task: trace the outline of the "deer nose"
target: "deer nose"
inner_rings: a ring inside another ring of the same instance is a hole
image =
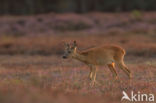
[[[61,58],[65,59],[68,57],[64,56]]]

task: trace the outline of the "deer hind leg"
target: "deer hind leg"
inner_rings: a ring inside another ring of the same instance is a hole
[[[119,68],[123,70],[130,79],[131,77],[131,72],[130,71],[124,63],[123,59],[124,61],[124,54],[122,53],[118,53],[118,55],[114,56],[115,63],[117,64]]]
[[[121,68],[127,75],[131,80],[131,72],[130,71],[124,63],[125,62],[121,62],[119,63],[118,64],[119,68]]]
[[[113,76],[116,80],[118,77],[117,78],[117,73],[115,69],[115,63],[113,62],[112,64],[108,64],[108,66],[113,75]]]

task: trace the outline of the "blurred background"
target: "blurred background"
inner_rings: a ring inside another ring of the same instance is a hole
[[[61,54],[63,49],[62,46],[65,41],[71,42],[73,40],[78,40],[85,39],[79,43],[81,47],[90,47],[101,44],[106,43],[113,43],[120,44],[128,50],[128,54],[142,55],[151,56],[155,51],[155,44],[152,42],[155,41],[156,25],[156,12],[155,14],[156,6],[156,0],[130,0],[132,1],[124,0],[120,0],[116,1],[112,0],[37,0],[12,0],[14,1],[6,0],[0,0],[0,34],[1,38],[0,47],[0,54],[41,54],[46,55],[57,54]],[[138,37],[140,41],[137,40]],[[147,41],[149,42],[147,45]]]
[[[116,1],[112,0],[36,0],[12,0],[14,1],[6,0],[1,0],[0,3],[0,14],[12,14],[25,15],[32,14],[47,13],[51,12],[62,13],[72,12],[77,13],[85,13],[94,11],[109,12],[120,12],[131,11],[136,9],[139,10],[148,11],[152,11],[156,10],[156,5],[155,7],[156,1],[154,0],[130,0],[132,1],[126,0],[120,0]]]
[[[0,0],[0,103],[76,103],[120,103],[123,89],[127,93],[129,93],[133,90],[137,93],[138,90],[142,93],[151,93],[156,94],[156,37],[156,0]],[[62,56],[64,51],[64,42],[72,43],[75,39],[78,44],[78,51],[105,44],[114,44],[119,45],[126,50],[125,62],[132,73],[133,77],[131,82],[129,82],[125,74],[119,69],[117,69],[120,80],[114,82],[111,73],[106,66],[98,68],[97,80],[98,84],[92,88],[89,84],[88,76],[89,70],[83,63],[69,59],[67,60],[62,60]]]

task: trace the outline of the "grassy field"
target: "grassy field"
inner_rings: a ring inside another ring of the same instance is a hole
[[[26,17],[1,17],[0,26],[5,27],[1,29],[0,40],[0,103],[121,103],[122,91],[126,91],[129,95],[130,91],[145,93],[152,93],[156,95],[156,32],[155,13],[150,13],[140,17],[135,14],[127,20],[126,18],[128,14],[104,14],[94,13],[98,16],[94,16],[92,13],[90,14],[77,15],[71,14],[50,14],[46,16],[43,15]],[[97,78],[97,84],[92,87],[89,85],[90,81],[88,78],[89,68],[84,64],[76,60],[66,59],[68,60],[63,60],[62,58],[65,42],[71,42],[75,39],[78,43],[78,50],[83,50],[89,48],[106,44],[117,44],[126,49],[125,62],[132,73],[133,78],[130,81],[121,69],[115,67],[119,75],[119,80],[114,81],[111,73],[106,65],[98,67]],[[49,19],[55,15],[54,20],[55,22],[57,17],[60,22],[56,25],[51,26],[47,25],[48,29],[44,28],[44,23],[48,23],[52,19]],[[83,21],[80,27],[74,21],[75,26],[71,29],[71,21],[68,26],[64,24],[68,23],[71,18],[78,20]],[[16,28],[13,29],[9,26],[8,28],[4,26],[4,21],[6,21],[7,25],[13,24],[11,25]],[[38,21],[42,23],[35,28],[37,29],[31,29],[38,24]],[[45,30],[41,30],[39,35],[33,35],[34,33],[38,33],[41,28]],[[93,16],[92,20],[88,19],[90,15]],[[119,16],[120,20],[116,18],[113,16]],[[127,101],[122,101],[122,103],[130,103]],[[21,28],[23,24],[26,29]],[[29,24],[32,28],[28,29]],[[129,20],[133,21],[132,25]],[[17,22],[20,26],[15,25]],[[48,20],[44,20],[47,16]],[[8,32],[4,30],[12,30]],[[15,33],[12,36],[11,33]],[[145,101],[140,103],[146,103]]]
[[[130,82],[127,76],[119,69],[117,69],[119,76],[119,80],[114,81],[111,73],[107,67],[99,67],[97,75],[97,82],[99,83],[92,87],[89,85],[89,81],[88,76],[89,71],[88,67],[81,63],[77,61],[73,60],[68,60],[66,61],[62,60],[61,56],[27,56],[19,55],[17,56],[0,56],[1,63],[0,72],[0,102],[3,103],[44,103],[66,103],[64,102],[71,103],[82,103],[80,102],[92,103],[96,102],[101,103],[119,103],[122,96],[122,92],[123,90],[129,93],[133,90],[137,93],[139,91],[142,93],[156,93],[156,86],[155,88],[156,82],[156,64],[155,59],[150,59],[142,60],[143,58],[137,58],[135,57],[130,59],[126,59],[127,65],[132,72],[133,77]]]

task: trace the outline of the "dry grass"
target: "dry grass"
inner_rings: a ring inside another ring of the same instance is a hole
[[[128,66],[132,72],[133,76],[133,80],[129,81],[125,74],[119,69],[117,69],[119,76],[120,80],[114,81],[110,71],[107,67],[99,67],[98,72],[97,78],[98,84],[93,87],[89,85],[88,75],[89,71],[88,67],[81,63],[77,61],[66,60],[62,60],[60,56],[48,56],[50,57],[44,56],[8,56],[0,56],[1,63],[0,74],[0,83],[1,81],[0,90],[0,102],[3,103],[34,103],[49,103],[53,102],[58,103],[78,103],[82,102],[91,103],[97,102],[98,103],[119,103],[122,96],[122,90],[129,92],[133,90],[134,92],[140,91],[143,93],[154,93],[156,94],[155,90],[156,80],[156,70],[155,59],[149,63],[146,59],[143,63],[138,57],[138,61],[134,63],[132,59],[130,60],[126,60]]]
[[[156,34],[155,36],[156,30],[155,13],[146,13],[141,16],[139,20],[131,17],[131,14],[126,13],[124,14],[112,14],[90,13],[81,15],[73,14],[55,14],[21,17],[12,16],[8,17],[1,17],[0,24],[1,27],[0,32],[0,93],[0,103],[120,103],[123,90],[130,94],[132,90],[136,92],[139,91],[142,93],[152,93],[156,94]],[[119,80],[114,81],[111,73],[106,66],[99,67],[97,77],[97,83],[93,88],[89,84],[88,75],[89,71],[88,67],[77,61],[69,59],[70,60],[62,60],[61,56],[63,53],[63,48],[64,42],[71,42],[77,39],[79,50],[87,49],[88,48],[105,44],[117,44],[122,46],[127,52],[125,57],[125,61],[127,65],[132,72],[133,77],[131,82],[121,70],[117,68],[117,71],[119,75]]]

